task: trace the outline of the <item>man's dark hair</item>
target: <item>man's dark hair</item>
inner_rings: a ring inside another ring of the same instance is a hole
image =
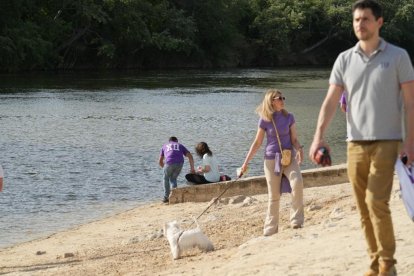
[[[178,140],[175,136],[171,136],[169,139],[170,143],[171,141],[175,142],[178,142]]]
[[[357,0],[352,6],[352,12],[353,12],[357,9],[371,9],[372,12],[377,21],[378,19],[378,18],[382,17],[382,8],[380,4],[377,1],[373,0]]]

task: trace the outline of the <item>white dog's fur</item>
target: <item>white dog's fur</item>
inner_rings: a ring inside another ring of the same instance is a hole
[[[196,247],[205,252],[214,250],[214,247],[212,243],[204,233],[203,233],[198,224],[197,223],[197,228],[186,230],[181,230],[179,225],[177,221],[173,221],[165,224],[164,227],[164,235],[167,239],[170,245],[171,250],[174,260],[180,258],[181,254],[186,250]]]

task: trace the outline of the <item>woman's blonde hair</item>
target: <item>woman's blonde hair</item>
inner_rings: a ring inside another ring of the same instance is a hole
[[[263,100],[261,104],[257,106],[256,111],[257,114],[263,119],[267,121],[271,121],[272,120],[272,116],[275,111],[273,108],[272,103],[275,97],[282,96],[282,92],[276,89],[268,89],[265,93]],[[287,116],[288,114],[287,110],[283,109],[282,108],[282,112],[284,116]]]

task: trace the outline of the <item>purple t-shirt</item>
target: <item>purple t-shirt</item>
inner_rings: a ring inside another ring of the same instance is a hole
[[[282,145],[282,149],[292,149],[292,146],[290,134],[290,126],[295,123],[294,115],[290,113],[286,116],[281,112],[273,112],[273,119],[277,128],[280,140]],[[276,152],[280,152],[280,148],[274,127],[272,121],[267,121],[261,118],[260,117],[258,126],[266,131],[267,142],[264,155],[265,159],[274,159]]]
[[[184,146],[177,142],[172,142],[172,141],[163,145],[160,152],[160,156],[164,156],[165,158],[165,163],[167,164],[171,164],[184,163],[184,156],[189,152]]]

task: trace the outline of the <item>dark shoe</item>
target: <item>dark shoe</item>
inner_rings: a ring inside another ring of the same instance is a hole
[[[302,228],[302,225],[299,225],[296,224],[292,225],[293,230],[294,229],[297,229]]]
[[[163,198],[162,202],[164,203],[168,203],[169,201],[169,199],[167,198]]]
[[[395,266],[396,261],[380,261],[379,266],[379,276],[396,276],[397,274]]]

